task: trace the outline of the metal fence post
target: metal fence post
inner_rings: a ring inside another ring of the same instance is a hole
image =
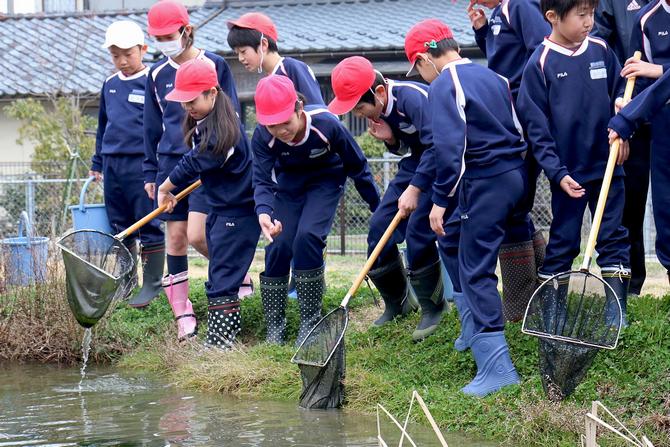
[[[386,191],[390,182],[390,165],[389,161],[384,161],[383,164],[383,177],[384,191]],[[387,159],[391,157],[389,157],[389,153],[385,152],[384,153],[382,158]]]
[[[340,202],[339,209],[340,231],[340,253],[343,257],[346,252],[346,202],[345,198],[346,190],[346,185],[345,188],[345,194],[342,195]]]
[[[28,181],[26,184],[26,210],[28,213],[28,218],[30,218],[30,221],[34,223],[35,221],[35,183],[32,178],[33,177],[28,177]]]

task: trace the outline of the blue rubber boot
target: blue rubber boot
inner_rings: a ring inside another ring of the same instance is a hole
[[[462,393],[482,397],[495,392],[506,386],[520,383],[519,377],[512,362],[507,344],[504,336],[504,332],[500,332],[495,332],[481,333],[474,336],[471,341],[471,347],[473,356],[477,365],[477,373],[474,379],[467,385],[461,389]]]
[[[454,346],[457,351],[462,352],[470,348],[470,347],[474,324],[472,318],[472,314],[462,292],[454,292],[453,295],[455,305],[456,305],[459,316],[461,327],[461,331],[458,337],[454,342]]]

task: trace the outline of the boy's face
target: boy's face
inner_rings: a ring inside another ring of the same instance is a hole
[[[138,45],[127,49],[124,49],[114,46],[109,47],[109,51],[111,55],[115,68],[120,71],[125,76],[130,76],[142,70],[144,66],[142,62],[143,57],[147,49],[146,45],[142,46]]]
[[[429,58],[427,54],[419,54],[416,63],[415,67],[421,77],[428,83],[433,82],[439,75],[439,74],[434,64]]]
[[[192,101],[181,103],[184,110],[188,113],[190,117],[196,120],[200,120],[206,117],[211,111],[213,109],[217,92],[216,88],[212,88],[207,94],[202,93]]]
[[[244,66],[247,71],[253,72],[257,71],[260,65],[261,61],[261,55],[256,49],[249,46],[242,47],[233,48],[238,57],[239,62]]]
[[[360,102],[352,110],[355,116],[368,119],[377,120],[381,114],[382,108],[380,103],[376,102],[375,106],[366,102]]]
[[[547,16],[553,27],[554,33],[558,33],[567,43],[580,44],[584,41],[591,31],[594,25],[594,8],[584,5],[580,5],[570,10],[562,20],[558,16],[553,13],[553,20],[549,15],[554,11],[548,11]]]

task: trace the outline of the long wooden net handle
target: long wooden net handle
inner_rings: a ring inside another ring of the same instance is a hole
[[[595,248],[597,238],[604,213],[606,202],[617,160],[621,141],[621,139],[617,139],[611,146],[608,160],[595,212],[593,218],[588,240],[581,269],[583,271],[588,271]],[[624,99],[624,105],[631,99],[636,79],[636,77],[632,77],[627,80],[623,101]],[[638,61],[641,57],[641,51],[636,51],[633,57]]]
[[[116,239],[122,240],[142,227],[152,220],[156,218],[166,210],[168,206],[164,205],[159,207],[135,223],[125,230],[115,236]],[[179,201],[190,194],[202,184],[201,180],[198,180],[190,185],[175,196],[176,200]]]
[[[378,242],[373,251],[368,258],[363,268],[358,275],[346,295],[341,304],[342,307],[346,307],[350,299],[356,292],[367,275],[383,249],[389,240],[391,236],[399,224],[403,217],[400,211],[398,211]]]

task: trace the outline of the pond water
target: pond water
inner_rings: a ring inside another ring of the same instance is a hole
[[[344,411],[306,411],[289,402],[270,402],[232,398],[217,394],[198,393],[180,390],[154,377],[105,368],[89,367],[82,382],[79,369],[26,365],[14,366],[0,365],[0,446],[274,446],[377,446],[377,418]],[[419,425],[412,425],[409,431],[417,446],[440,445],[430,429]],[[382,426],[382,434],[389,445],[398,445],[399,431],[385,421]],[[448,434],[446,438],[450,446],[483,446],[487,444]],[[406,440],[403,446],[412,446]],[[395,415],[402,421],[403,415]]]

